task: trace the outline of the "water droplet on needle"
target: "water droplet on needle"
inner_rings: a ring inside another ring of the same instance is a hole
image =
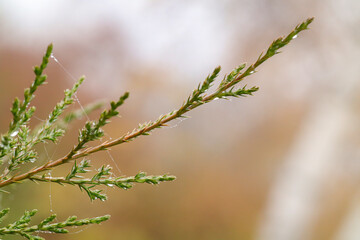
[[[10,134],[11,137],[15,137],[18,133],[18,131],[15,131]]]

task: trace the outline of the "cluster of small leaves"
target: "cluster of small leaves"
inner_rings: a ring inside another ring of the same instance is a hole
[[[219,85],[219,89],[220,89],[225,86],[226,86],[226,84],[230,83],[241,73],[241,69],[242,71],[246,66],[245,62],[244,64],[242,64],[236,68],[229,74],[224,76],[224,78]]]
[[[121,96],[117,102],[112,101],[110,104],[110,109],[108,110],[104,110],[101,114],[98,121],[96,122],[92,121],[88,121],[85,125],[83,129],[80,131],[78,139],[78,145],[69,153],[68,157],[72,156],[81,149],[85,146],[85,144],[91,141],[97,140],[103,137],[104,133],[101,127],[105,126],[108,122],[109,124],[109,119],[113,117],[118,115],[119,113],[117,110],[118,106],[119,108],[129,96],[129,92],[127,92]]]
[[[58,103],[50,114],[48,118],[40,129],[38,130],[34,139],[34,144],[48,140],[55,142],[59,137],[63,136],[65,132],[62,128],[58,127],[53,128],[54,123],[58,120],[59,116],[63,113],[66,108],[73,103],[75,95],[79,87],[83,82],[85,78],[81,77],[74,85],[71,89],[66,89],[64,93],[65,96],[63,100]]]
[[[167,125],[163,123],[163,120],[170,116],[170,115],[174,113],[174,112],[164,115],[161,115],[157,120],[153,121],[151,121],[139,124],[138,127],[139,128],[133,129],[133,130],[130,135],[132,134],[136,134],[137,136],[132,138],[130,138],[127,140],[124,141],[131,141],[135,139],[138,136],[142,135],[146,136],[149,135],[150,135],[151,131],[155,130],[156,128],[160,128],[166,126],[168,126]]]
[[[48,217],[39,223],[40,224],[30,226],[30,222],[33,216],[38,212],[35,208],[34,210],[30,211],[25,211],[24,215],[20,219],[15,222],[4,227],[0,228],[0,235],[19,235],[27,239],[32,240],[41,240],[45,239],[36,235],[34,235],[42,232],[53,233],[60,233],[64,234],[70,232],[64,228],[71,227],[85,226],[91,224],[99,224],[104,221],[108,220],[110,217],[109,215],[101,216],[102,217],[89,218],[78,220],[76,216],[68,217],[65,221],[56,223],[51,223],[56,219],[56,215],[54,214]],[[8,208],[0,211],[0,222],[9,211]]]
[[[8,171],[7,174],[17,169],[19,165],[24,163],[31,162],[35,162],[36,158],[37,158],[37,154],[32,148],[33,145],[29,127],[25,126],[21,126],[17,135],[15,144],[13,148],[13,152],[10,157],[9,161],[9,165],[7,168]]]
[[[260,64],[267,59],[275,55],[276,54],[280,53],[278,50],[283,47],[287,45],[292,40],[297,37],[297,34],[302,31],[307,29],[309,24],[313,21],[314,18],[310,18],[295,27],[295,29],[289,34],[285,37],[281,37],[273,41],[273,42],[268,49],[265,54],[263,59],[261,61],[258,61],[258,65]],[[260,54],[259,60],[263,57]]]
[[[65,178],[65,180],[69,180],[75,178],[82,178],[79,174],[86,173],[90,171],[86,168],[90,168],[91,166],[89,161],[85,159],[83,161],[82,160],[78,166],[76,161],[75,161],[72,168],[70,172]]]
[[[210,75],[200,84],[199,85],[197,89],[195,89],[184,105],[185,106],[190,106],[195,102],[201,104],[205,103],[203,101],[202,93],[203,95],[212,85],[212,84],[216,79],[218,75],[221,70],[221,68],[219,65],[218,67],[214,69],[213,73]]]
[[[244,88],[234,89],[236,88],[231,88],[230,90],[222,92],[218,94],[218,98],[235,97],[242,97],[252,95],[252,93],[253,93],[259,90],[259,88],[257,87],[246,88],[246,86],[242,87]]]
[[[41,142],[45,142],[47,140],[54,142],[66,132],[61,127],[53,127],[54,123],[58,118],[70,104],[72,104],[74,95],[82,82],[83,82],[84,78],[80,78],[80,80],[74,84],[73,88],[65,90],[65,95],[64,99],[57,104],[54,109],[50,114],[48,118],[42,126],[32,135],[28,126],[24,125],[21,126],[17,135],[16,140],[17,140],[13,148],[13,153],[9,161],[9,165],[7,169],[7,174],[17,169],[20,164],[31,162],[35,162],[37,158],[37,153],[32,149],[35,145]]]
[[[67,184],[72,185],[77,185],[80,189],[85,191],[88,195],[91,200],[96,200],[98,199],[103,201],[107,199],[107,196],[101,190],[93,188],[101,185],[109,187],[116,187],[127,190],[127,189],[132,188],[134,183],[138,183],[159,184],[160,182],[171,181],[175,180],[175,176],[168,175],[148,176],[143,171],[134,176],[128,177],[113,177],[113,174],[111,172],[112,168],[109,166],[103,166],[97,170],[96,174],[95,174],[90,178],[85,178],[82,174],[90,172],[89,168],[91,167],[90,162],[91,161],[84,159],[78,165],[75,161],[73,166],[69,174],[65,177],[50,177],[45,175],[39,176],[32,176],[30,179],[33,181],[52,182],[57,183],[61,185]]]
[[[2,179],[7,179],[10,173],[18,169],[20,165],[27,163],[32,163],[36,161],[38,156],[37,152],[33,149],[35,145],[46,140],[54,142],[66,132],[60,127],[54,127],[54,123],[58,120],[59,117],[69,105],[73,103],[76,92],[84,79],[83,77],[76,82],[72,88],[65,90],[65,94],[64,99],[57,104],[45,122],[41,127],[31,131],[28,125],[29,120],[35,111],[35,107],[29,107],[30,103],[34,96],[36,89],[45,82],[47,76],[42,74],[48,62],[51,55],[52,45],[49,45],[43,59],[43,61],[40,67],[36,66],[34,67],[35,79],[29,88],[24,90],[24,99],[21,103],[18,98],[15,99],[11,110],[14,119],[10,125],[10,129],[8,133],[2,136],[2,140],[8,144],[0,144],[0,150],[2,157],[6,157],[8,165],[1,176]]]
[[[20,101],[17,97],[13,102],[11,110],[10,110],[13,116],[13,120],[10,124],[9,129],[7,133],[1,136],[0,151],[0,159],[9,154],[12,150],[17,141],[14,138],[17,134],[21,126],[22,126],[28,122],[35,111],[35,107],[29,107],[30,103],[34,97],[34,93],[39,86],[43,85],[47,77],[43,72],[47,65],[52,51],[52,45],[49,45],[40,66],[34,66],[35,79],[29,88],[25,89],[24,94],[24,100]]]

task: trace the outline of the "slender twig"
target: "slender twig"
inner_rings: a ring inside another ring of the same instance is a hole
[[[143,176],[139,177],[133,176],[127,177],[111,178],[99,179],[94,181],[94,180],[89,178],[73,179],[67,180],[66,178],[62,177],[55,177],[37,176],[33,176],[28,179],[35,181],[47,182],[51,182],[60,184],[77,185],[83,184],[94,185],[107,185],[105,186],[118,185],[132,183],[142,183],[157,184],[160,182],[167,181],[171,181],[175,179],[175,177],[173,176],[161,175],[163,176]]]

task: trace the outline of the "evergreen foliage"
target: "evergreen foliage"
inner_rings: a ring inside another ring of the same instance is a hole
[[[102,165],[91,178],[82,176],[89,172],[90,161],[85,158],[93,153],[106,150],[114,146],[131,141],[142,135],[149,135],[153,130],[167,126],[168,122],[178,118],[185,118],[187,112],[216,99],[236,98],[249,96],[258,91],[258,87],[239,86],[240,82],[255,72],[262,63],[276,54],[302,31],[307,29],[313,18],[309,18],[297,26],[287,36],[276,39],[265,52],[259,56],[256,62],[246,67],[246,64],[241,64],[223,78],[212,93],[207,92],[213,86],[221,69],[220,65],[195,89],[179,108],[159,117],[156,120],[141,124],[133,130],[113,140],[105,141],[89,148],[88,143],[101,139],[104,135],[102,128],[110,122],[111,118],[119,114],[118,109],[125,101],[129,97],[129,93],[125,93],[116,101],[110,102],[110,108],[102,112],[97,121],[88,121],[83,128],[79,131],[78,142],[65,156],[55,160],[49,159],[46,163],[38,164],[38,154],[34,148],[37,144],[50,141],[56,144],[57,140],[64,135],[67,125],[74,120],[78,119],[95,109],[102,108],[102,104],[91,105],[83,109],[72,112],[62,117],[66,108],[76,100],[76,92],[84,80],[84,76],[80,78],[71,89],[65,90],[64,97],[54,108],[42,125],[32,130],[29,126],[29,122],[35,111],[35,107],[31,106],[31,102],[38,87],[44,84],[47,77],[43,74],[52,53],[53,45],[49,45],[40,65],[34,67],[35,79],[29,88],[24,90],[24,100],[15,99],[10,110],[13,116],[8,132],[1,135],[0,146],[0,162],[4,170],[0,176],[0,188],[29,180],[35,182],[54,183],[77,186],[89,196],[90,200],[106,200],[106,195],[95,187],[102,186],[129,189],[136,183],[158,184],[162,182],[173,181],[176,177],[169,175],[149,176],[142,172],[130,177],[115,177],[111,172],[111,167]],[[19,220],[0,229],[0,235],[20,235],[27,239],[45,239],[36,235],[41,232],[62,233],[68,233],[67,227],[94,224],[98,224],[109,219],[108,215],[100,217],[79,220],[74,216],[62,222],[52,223],[57,217],[53,214],[37,224],[29,226],[31,219],[38,210],[26,211]],[[68,162],[74,163],[66,176],[53,177],[46,172]],[[0,213],[0,221],[9,213],[9,209],[3,209]],[[30,170],[23,168],[25,164],[32,166]],[[80,164],[75,160],[83,158]]]

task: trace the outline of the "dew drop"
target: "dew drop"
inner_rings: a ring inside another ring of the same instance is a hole
[[[11,137],[15,137],[18,133],[18,131],[15,131],[10,134]]]
[[[55,57],[53,53],[51,53],[50,58],[52,58],[55,62],[59,63],[58,59]]]
[[[252,74],[256,71],[251,71],[250,74]]]
[[[291,38],[293,39],[297,38],[297,35],[295,35]]]

